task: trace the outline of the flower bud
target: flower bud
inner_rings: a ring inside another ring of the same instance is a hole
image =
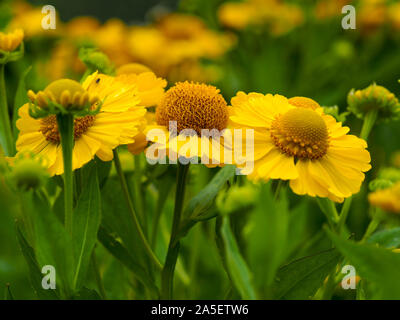
[[[27,191],[31,189],[37,189],[41,187],[49,176],[49,174],[41,158],[37,156],[28,154],[18,156],[20,157],[13,159],[11,167],[12,169],[9,175],[9,179],[11,183],[17,187],[18,190]]]
[[[89,70],[95,71],[99,71],[101,73],[105,74],[110,75],[114,74],[114,67],[108,57],[103,53],[94,48],[81,48],[79,52],[79,57]]]
[[[360,119],[364,119],[367,113],[371,111],[377,111],[377,120],[395,120],[399,118],[400,114],[400,104],[395,95],[385,88],[375,84],[373,84],[364,89],[355,91],[354,88],[348,95],[348,110],[354,114]]]

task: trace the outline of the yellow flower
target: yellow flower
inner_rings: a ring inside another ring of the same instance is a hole
[[[400,3],[393,3],[393,4],[389,6],[388,11],[389,20],[395,30],[400,30]]]
[[[0,50],[9,52],[13,51],[21,44],[24,37],[24,33],[22,29],[17,29],[12,32],[8,33],[6,33],[0,32]]]
[[[42,20],[44,16],[41,8],[35,8],[28,6],[20,11],[16,13],[13,19],[10,23],[9,28],[12,29],[20,28],[24,30],[26,37],[29,38],[36,36],[54,36],[61,33],[60,32],[62,28],[60,21],[57,19],[58,15],[57,13],[56,18],[56,29],[44,29],[42,26]]]
[[[151,141],[155,142],[153,149],[162,150],[169,153],[171,161],[171,154],[176,161],[176,156],[187,158],[201,158],[203,164],[208,164],[215,163],[220,164],[224,160],[220,158],[223,151],[223,145],[220,139],[219,133],[227,127],[229,110],[225,100],[217,88],[209,85],[194,83],[185,82],[178,83],[167,91],[160,104],[156,109],[156,121],[158,126],[153,127],[158,129],[164,141],[160,140],[158,135],[148,137]],[[175,122],[176,127],[170,128],[170,122]]]
[[[381,208],[382,210],[391,212],[396,213],[400,213],[400,181],[392,186],[386,189],[376,191],[369,194],[368,199],[371,205],[377,207]]]
[[[339,202],[359,191],[361,184],[364,179],[364,172],[370,169],[370,155],[366,149],[367,145],[365,141],[353,135],[347,135],[349,128],[344,127],[331,116],[324,114],[322,108],[318,107],[316,101],[311,108],[308,100],[303,106],[298,103],[305,98],[296,98],[296,105],[292,105],[287,98],[277,95],[253,93],[247,94],[240,92],[231,100],[232,108],[230,119],[233,128],[243,129],[254,128],[254,153],[245,157],[254,157],[254,169],[249,178],[255,180],[264,180],[275,179],[290,180],[290,187],[296,194],[323,197]]]
[[[159,104],[164,94],[164,89],[167,84],[166,80],[159,78],[149,69],[149,71],[137,72],[137,70],[140,70],[138,66],[132,66],[131,64],[122,66],[117,70],[117,78],[127,83],[135,84],[138,89],[138,95],[140,99],[140,104],[146,107],[150,107],[155,106]]]
[[[80,168],[96,156],[105,161],[111,161],[113,157],[113,149],[119,145],[133,143],[134,137],[138,132],[138,128],[146,111],[144,107],[140,106],[137,88],[135,84],[125,83],[120,79],[96,73],[88,77],[82,85],[83,89],[91,96],[97,96],[104,101],[98,114],[75,118],[74,129],[73,169]],[[22,152],[28,150],[41,155],[47,159],[50,173],[59,175],[63,173],[63,163],[59,132],[55,116],[50,116],[40,119],[31,118],[28,111],[29,106],[26,104],[20,108],[17,126],[20,132],[17,142],[17,151]]]
[[[132,143],[127,145],[128,149],[133,155],[137,155],[144,151],[148,144],[148,142],[146,138],[146,132],[155,126],[156,126],[155,113],[153,112],[147,112],[139,128],[139,133],[134,137],[135,139],[134,143]]]
[[[225,26],[236,29],[240,30],[245,28],[252,22],[252,18],[254,15],[254,10],[253,6],[246,2],[226,2],[219,7],[218,12],[218,17],[220,22]]]

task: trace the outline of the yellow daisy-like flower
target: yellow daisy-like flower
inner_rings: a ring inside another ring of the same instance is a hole
[[[140,105],[137,86],[131,83],[126,83],[121,79],[96,73],[88,77],[82,85],[83,89],[91,96],[96,96],[103,100],[99,114],[75,118],[74,127],[73,169],[79,168],[97,156],[104,161],[111,161],[113,157],[113,149],[119,145],[133,143],[134,137],[138,132],[138,128],[146,112],[145,108]],[[17,142],[17,152],[31,151],[47,158],[50,175],[61,175],[64,170],[63,166],[62,151],[56,116],[50,116],[40,119],[34,119],[29,114],[29,105],[26,104],[20,108],[17,126],[20,132]]]
[[[385,211],[396,213],[400,213],[400,181],[392,186],[386,189],[376,191],[369,194],[368,199],[371,205],[378,207]]]
[[[136,64],[127,64],[129,65],[124,65],[117,69],[117,78],[122,80],[122,81],[136,85],[138,89],[138,95],[140,99],[140,104],[146,107],[150,107],[158,105],[161,101],[164,94],[164,89],[167,85],[167,81],[161,78],[158,78],[149,68],[147,71],[145,66],[139,67],[142,65]]]
[[[290,180],[290,187],[296,194],[323,197],[339,202],[359,191],[361,184],[364,179],[364,173],[370,169],[370,153],[366,150],[367,142],[353,135],[348,135],[349,127],[344,127],[331,116],[325,114],[315,101],[312,105],[307,99],[297,97],[289,100],[281,95],[277,95],[253,93],[247,94],[240,92],[231,100],[232,108],[230,119],[233,129],[254,129],[254,171],[249,175],[250,179],[261,180],[277,179]],[[302,106],[300,100],[307,101]],[[295,101],[294,105],[289,102]]]
[[[17,47],[21,44],[24,37],[24,33],[22,29],[15,29],[13,32],[7,33],[0,32],[0,50],[8,52],[14,51]]]
[[[216,87],[198,83],[182,82],[178,83],[167,91],[156,111],[156,120],[157,126],[152,129],[158,129],[158,134],[153,135],[149,133],[148,138],[155,143],[152,147],[163,151],[175,160],[179,157],[190,158],[201,158],[203,164],[219,163],[223,162],[221,155],[223,148],[222,139],[220,133],[227,127],[229,111],[225,100]],[[175,122],[176,126],[173,130],[169,130],[169,126],[171,122]]]

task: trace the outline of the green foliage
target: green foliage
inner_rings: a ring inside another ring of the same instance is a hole
[[[400,255],[385,248],[381,248],[367,244],[354,243],[354,242],[344,239],[327,230],[329,236],[338,250],[355,266],[357,272],[364,281],[368,282],[369,287],[372,287],[370,299],[400,299]]]

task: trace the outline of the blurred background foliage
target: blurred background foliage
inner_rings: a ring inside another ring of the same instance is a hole
[[[374,82],[387,88],[398,96],[400,68],[400,7],[398,1],[365,0],[361,1],[321,0],[276,1],[272,0],[227,1],[221,0],[112,0],[29,1],[1,0],[0,5],[0,28],[23,26],[26,34],[24,60],[7,65],[7,85],[15,92],[18,77],[32,64],[34,69],[27,76],[27,87],[36,91],[52,80],[63,77],[80,78],[85,69],[78,57],[78,49],[83,46],[98,47],[107,54],[117,67],[130,62],[146,63],[157,75],[168,78],[170,86],[174,81],[191,80],[215,84],[228,101],[240,90],[247,92],[277,93],[287,96],[306,96],[314,99],[324,106],[338,106],[341,113],[347,109],[347,93],[353,88],[361,89]],[[283,254],[279,261],[288,261],[330,248],[331,243],[321,230],[324,218],[314,201],[301,198],[289,193],[290,215],[286,216],[285,247],[280,247],[277,239],[262,238],[274,230],[258,230],[253,221],[281,225],[274,218],[256,214],[275,204],[263,198],[255,200],[256,216],[249,225],[249,208],[242,208],[236,212],[231,212],[232,229],[238,240],[238,247],[254,266],[263,265],[262,251],[255,243],[265,243]],[[182,256],[184,261],[178,261],[176,298],[237,298],[238,294],[232,291],[220,260],[214,238],[215,221],[198,223],[183,241]],[[0,289],[10,282],[13,295],[21,300],[36,297],[29,283],[27,270],[16,239],[13,212],[16,199],[0,187]],[[377,168],[389,165],[393,152],[400,149],[400,127],[398,123],[379,124],[370,135],[369,142],[373,169],[367,174],[367,181],[359,194],[355,196],[348,224],[356,239],[361,237],[369,221],[366,184],[377,175]],[[136,283],[132,284],[129,271],[113,258],[99,244],[96,254],[102,257],[102,270],[108,298],[138,297],[134,293],[144,289]],[[172,213],[173,203],[171,196],[167,201],[160,227],[160,235],[155,239],[159,256],[165,256],[165,245]],[[190,195],[196,194],[216,171],[194,165],[190,180]],[[56,30],[43,30],[39,24],[42,18],[41,5],[52,4],[57,9],[59,22]],[[341,25],[341,8],[350,2],[357,8],[357,30],[344,30]],[[110,197],[114,176],[103,190],[105,207],[121,195]],[[349,115],[346,123],[354,134],[359,134],[361,122]],[[154,196],[151,190],[145,194],[149,209],[154,207]],[[174,169],[169,167],[163,181],[173,181]],[[252,250],[245,249],[247,236],[253,244]],[[246,187],[242,177],[237,177],[240,186]],[[263,276],[265,270],[257,270],[257,275]],[[337,298],[348,298],[342,291]],[[9,95],[10,105],[13,105],[13,97]],[[266,257],[270,257],[272,252],[264,252]],[[184,15],[169,15],[177,12]]]

